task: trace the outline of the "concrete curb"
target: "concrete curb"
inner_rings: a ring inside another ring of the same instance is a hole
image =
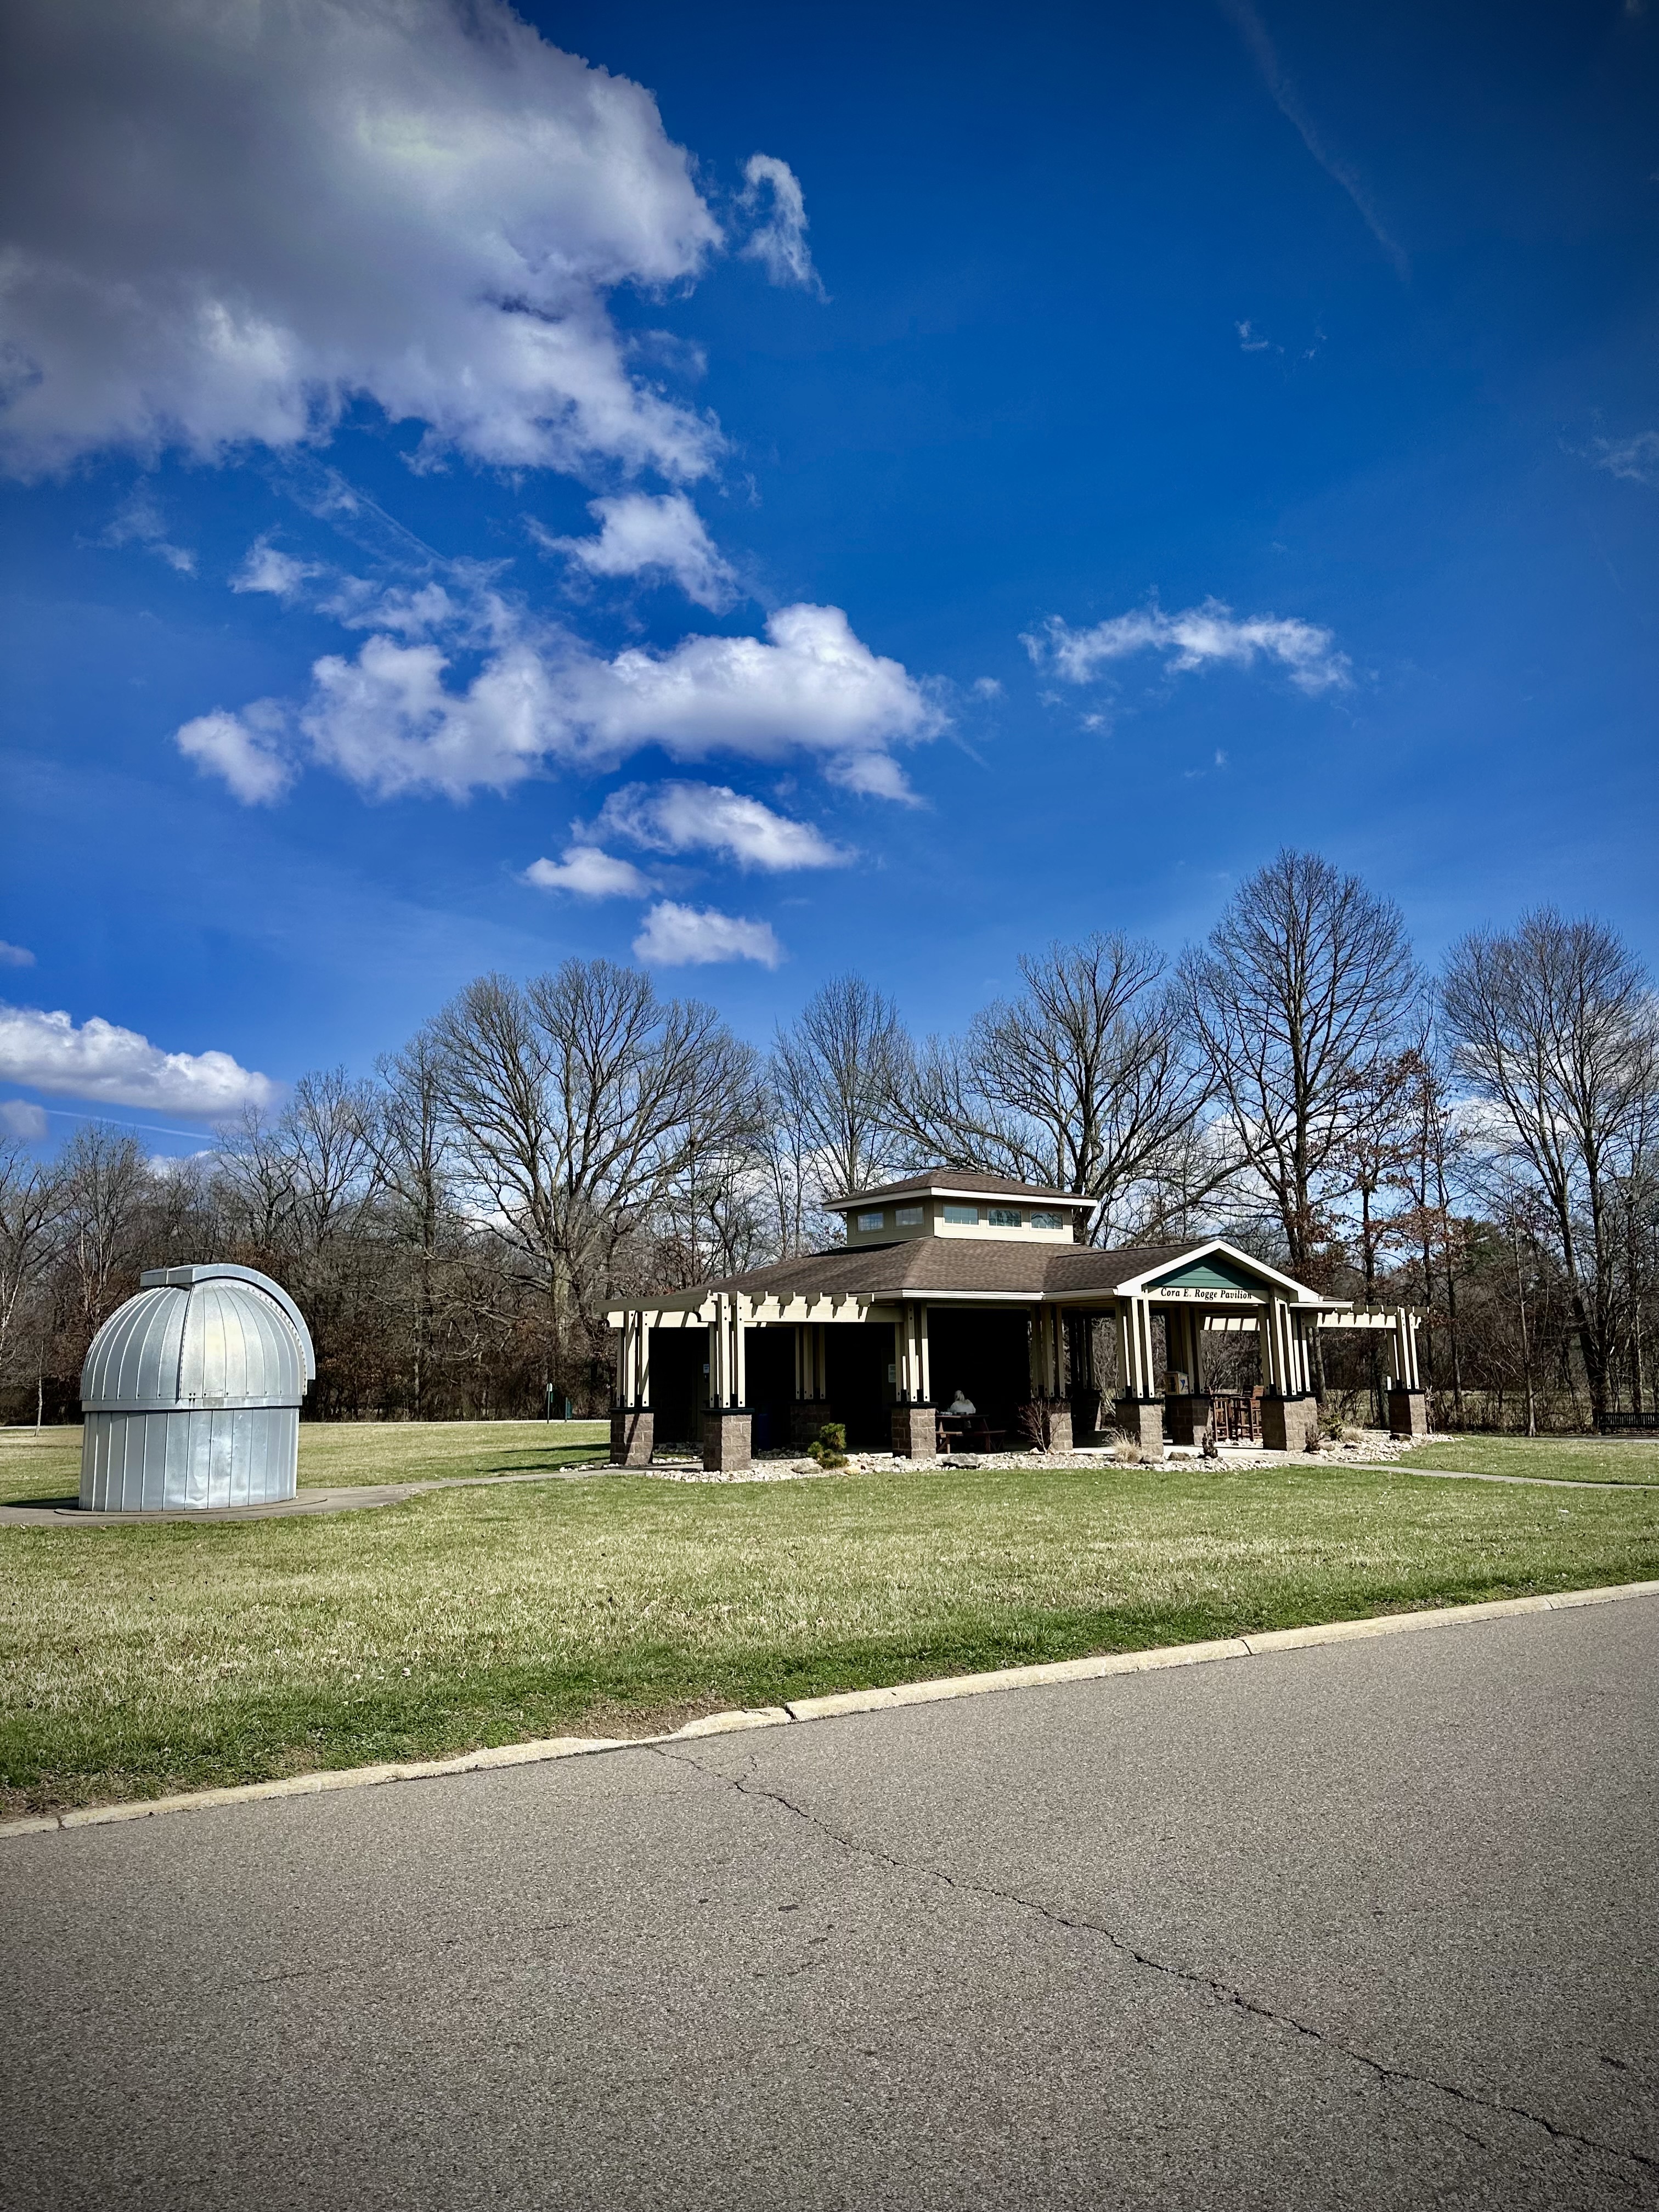
[[[787,1725],[945,1700],[1224,1661],[1253,1658],[1316,1645],[1463,1626],[1659,1595],[1659,1580],[1297,1627],[1237,1638],[1058,1662],[795,1700],[776,1706],[726,1711],[702,1717],[667,1735],[607,1740],[570,1735],[484,1748],[439,1760],[376,1765],[0,1822],[0,1838],[75,1829],[258,1802],[434,1778],[610,1752],[636,1750],[727,1733]]]

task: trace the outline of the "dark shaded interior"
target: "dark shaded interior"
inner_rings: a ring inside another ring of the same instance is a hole
[[[930,1370],[933,1401],[943,1412],[961,1389],[994,1431],[1015,1432],[1017,1408],[1030,1398],[1028,1319],[1024,1312],[934,1306],[929,1308]]]
[[[795,1330],[792,1326],[749,1328],[745,1333],[746,1394],[751,1413],[751,1449],[757,1451],[785,1448],[792,1442],[791,1423],[794,1384]]]
[[[887,1323],[835,1323],[825,1328],[828,1393],[832,1417],[846,1425],[848,1446],[859,1449],[887,1451],[891,1446],[890,1409],[895,1395],[890,1376],[895,1352],[894,1328]]]
[[[655,1443],[702,1443],[702,1410],[706,1401],[708,1338],[706,1328],[653,1328],[650,1333],[650,1391]]]

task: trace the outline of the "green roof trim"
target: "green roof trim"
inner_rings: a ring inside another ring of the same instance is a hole
[[[1207,1289],[1236,1289],[1259,1294],[1267,1286],[1265,1279],[1218,1253],[1181,1264],[1177,1268],[1148,1281],[1146,1287],[1150,1293],[1164,1288]]]

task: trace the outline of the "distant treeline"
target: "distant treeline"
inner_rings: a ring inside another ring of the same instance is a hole
[[[1285,851],[1242,886],[1207,939],[1172,962],[1148,943],[1106,933],[1023,958],[1019,992],[985,1006],[961,1036],[912,1036],[880,988],[854,975],[826,983],[764,1052],[737,1040],[708,1006],[659,995],[647,975],[595,960],[526,980],[479,978],[363,1081],[338,1070],[304,1076],[278,1116],[248,1113],[196,1159],[155,1161],[133,1136],[90,1124],[50,1161],[0,1146],[0,1409],[7,1421],[77,1419],[78,1371],[92,1334],[149,1267],[211,1259],[249,1263],[281,1280],[308,1315],[319,1354],[313,1416],[447,1419],[605,1409],[611,1371],[605,1307],[617,1292],[678,1288],[837,1238],[823,1200],[926,1164],[988,1170],[1091,1196],[1090,1240],[1102,1246],[1220,1232],[1336,1296],[1427,1310],[1424,1352],[1437,1425],[1561,1428],[1649,1407],[1659,1233],[1659,1018],[1644,966],[1608,927],[1542,910],[1461,941],[1436,976],[1419,966],[1398,908],[1316,856]],[[1379,1380],[1362,1338],[1327,1348],[1321,1390],[1362,1417]]]

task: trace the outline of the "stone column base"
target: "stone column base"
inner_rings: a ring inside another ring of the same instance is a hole
[[[653,1448],[654,1420],[653,1409],[647,1407],[613,1408],[611,1418],[611,1464],[621,1467],[642,1467],[650,1465]]]
[[[1142,1400],[1126,1396],[1116,1400],[1114,1408],[1115,1426],[1122,1440],[1139,1448],[1150,1457],[1161,1458],[1164,1443],[1162,1400],[1152,1399]]]
[[[1212,1416],[1212,1401],[1208,1394],[1173,1395],[1165,1401],[1171,1442],[1179,1446],[1201,1446],[1211,1429]]]
[[[792,1443],[804,1445],[816,1439],[822,1427],[835,1418],[830,1404],[827,1400],[797,1401],[792,1402],[790,1416],[790,1440]]]
[[[1072,1404],[1068,1399],[1060,1399],[1048,1401],[1045,1409],[1048,1418],[1049,1437],[1048,1450],[1054,1452],[1070,1452],[1073,1446]]]
[[[937,1451],[937,1410],[930,1405],[897,1404],[891,1408],[891,1448],[895,1455],[910,1458],[934,1456]]]
[[[1408,1439],[1426,1437],[1430,1432],[1425,1392],[1395,1389],[1386,1394],[1389,1434],[1392,1438]]]
[[[1318,1402],[1311,1396],[1288,1398],[1266,1393],[1261,1401],[1261,1440],[1263,1447],[1272,1451],[1304,1452],[1318,1423]]]
[[[1071,1436],[1075,1439],[1097,1434],[1099,1429],[1102,1402],[1102,1393],[1093,1384],[1080,1384],[1074,1387],[1071,1394],[1069,1407]]]
[[[747,1408],[706,1408],[703,1417],[702,1464],[706,1471],[730,1474],[747,1468],[752,1464],[751,1443],[751,1413]]]

